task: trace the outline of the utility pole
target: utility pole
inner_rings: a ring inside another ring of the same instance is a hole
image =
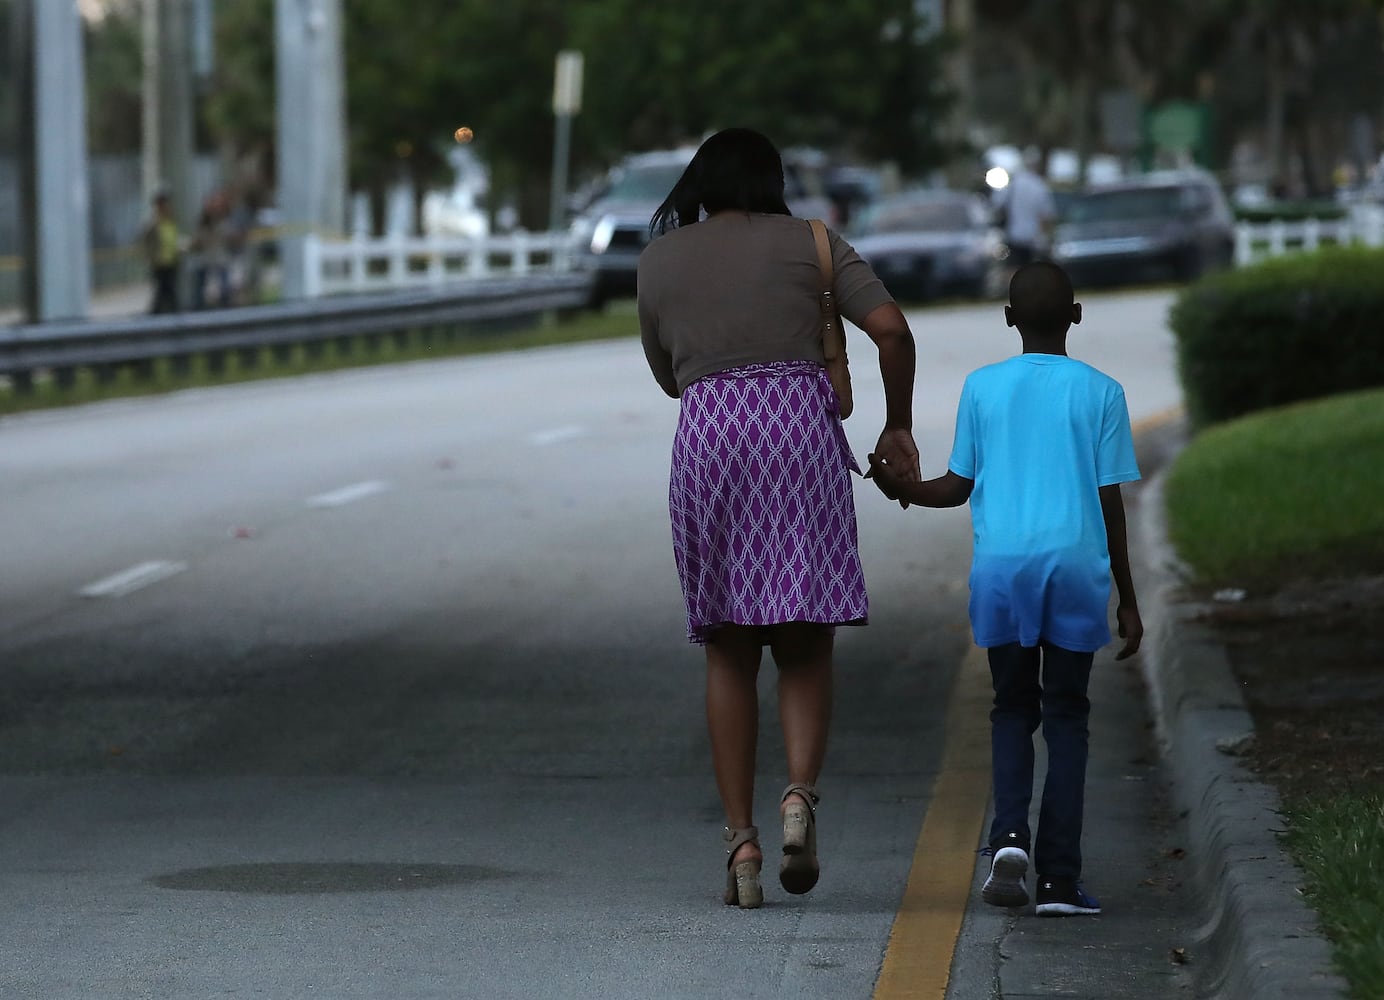
[[[306,258],[307,235],[337,235],[345,232],[346,207],[345,102],[341,0],[275,0],[275,29],[277,92],[277,187],[282,226],[280,240],[283,298],[305,298],[310,287]]]
[[[90,221],[82,28],[76,4],[36,0],[14,0],[15,67],[19,96],[22,238],[26,262],[23,295],[26,317],[38,322],[86,317],[91,287]]]
[[[187,234],[194,227],[198,213],[198,195],[194,181],[194,96],[191,59],[192,25],[190,0],[144,0],[143,23],[144,78],[143,84],[144,122],[143,180],[146,206],[156,191],[168,193],[180,231]]]

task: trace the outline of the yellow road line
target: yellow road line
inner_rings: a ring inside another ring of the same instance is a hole
[[[908,881],[893,926],[873,1000],[900,1000],[918,998],[944,1000],[955,946],[970,894],[978,846],[989,800],[990,782],[989,709],[992,697],[985,652],[973,646],[961,667],[947,714],[947,733],[943,761],[918,839]]]

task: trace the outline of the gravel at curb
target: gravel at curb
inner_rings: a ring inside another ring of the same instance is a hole
[[[1223,650],[1207,627],[1194,620],[1200,605],[1177,598],[1181,566],[1168,540],[1164,504],[1165,473],[1159,473],[1147,484],[1133,532],[1140,568],[1142,613],[1148,626],[1142,657],[1160,747],[1171,768],[1178,809],[1185,810],[1197,897],[1204,919],[1192,947],[1198,995],[1233,1000],[1335,1000],[1347,996],[1347,985],[1333,970],[1329,943],[1298,889],[1302,878],[1275,836],[1283,825],[1277,791],[1257,779],[1233,754],[1253,732],[1252,720]]]

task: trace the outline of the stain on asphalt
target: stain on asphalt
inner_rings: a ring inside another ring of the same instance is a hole
[[[159,888],[190,891],[210,891],[274,895],[306,895],[363,892],[408,892],[513,877],[516,873],[479,866],[432,864],[333,862],[284,862],[280,863],[253,863],[195,868],[151,877],[148,881]]]

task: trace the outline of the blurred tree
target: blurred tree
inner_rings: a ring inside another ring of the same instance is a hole
[[[565,4],[558,0],[511,0],[503,4],[423,0],[404,5],[391,0],[343,0],[351,186],[369,191],[378,211],[386,190],[395,180],[410,179],[419,193],[447,175],[446,150],[456,126],[467,123],[475,130],[477,152],[489,161],[499,177],[516,185],[533,176],[532,192],[544,191],[551,154],[551,113],[548,106],[556,41],[565,34]],[[241,156],[270,153],[274,142],[274,0],[239,0],[217,7],[217,74],[207,113],[214,129],[230,139]]]
[[[1230,113],[1260,123],[1266,166],[1275,189],[1299,195],[1328,193],[1331,187],[1331,160],[1348,156],[1350,120],[1363,113],[1376,118],[1382,110],[1379,96],[1384,82],[1381,54],[1379,13],[1384,6],[1379,0],[1320,0],[1309,6],[1287,0],[1219,0],[1223,15],[1236,26],[1232,58],[1222,61],[1220,77],[1232,83],[1244,73],[1257,85],[1255,94],[1245,95],[1242,88],[1231,91]]]
[[[1116,77],[1116,57],[1108,43],[1116,20],[1114,4],[1089,4],[1078,0],[976,0],[977,36],[972,43],[985,55],[978,59],[975,110],[986,121],[996,126],[1010,141],[1047,150],[1057,147],[1075,148],[1084,156],[1092,147],[1093,96]]]
[[[348,89],[354,176],[375,188],[402,169],[415,180],[417,190],[444,175],[446,150],[458,125],[473,128],[475,153],[491,167],[493,189],[500,198],[516,202],[522,222],[532,228],[545,228],[553,145],[552,93],[555,58],[569,36],[574,5],[563,0],[507,0],[503,3],[432,0],[401,6],[390,0],[347,0]]]
[[[143,115],[141,10],[138,0],[108,0],[98,17],[85,20],[86,92],[88,146],[91,154],[138,153],[142,140],[141,123]]]
[[[907,174],[919,174],[944,162],[951,151],[948,118],[954,100],[941,65],[949,44],[946,35],[919,21],[914,0],[762,0],[752,5],[733,0],[704,0],[696,4],[651,5],[638,0],[607,0],[580,5],[573,40],[587,55],[587,105],[578,135],[586,156],[601,163],[624,151],[698,140],[706,132],[733,124],[758,128],[784,146],[809,145],[893,161]]]
[[[274,83],[275,63],[274,0],[237,0],[233,3],[217,3],[214,8],[214,38],[215,56],[212,75],[201,110],[206,130],[227,161],[235,165],[238,175],[235,184],[254,206],[267,201],[275,180],[273,156],[276,116]]]
[[[1295,0],[1165,0],[1157,5],[1125,0],[976,0],[979,25],[973,44],[984,53],[974,107],[1011,142],[1089,151],[1100,146],[1092,97],[1107,88],[1130,90],[1147,105],[1169,100],[1207,101],[1217,111],[1222,156],[1245,136],[1258,136],[1274,175],[1286,175],[1289,148],[1297,152],[1297,171],[1309,188],[1322,187],[1320,156],[1339,149],[1341,141],[1325,137],[1347,132],[1346,121],[1363,114],[1376,121],[1384,111],[1378,97],[1384,69],[1379,40],[1382,0],[1323,0],[1306,5]]]
[[[574,128],[576,166],[603,166],[625,151],[696,139],[709,130],[736,123],[761,128],[782,145],[810,144],[895,160],[905,172],[916,173],[941,163],[949,152],[944,124],[951,104],[940,65],[946,42],[917,23],[913,0],[709,0],[696,4],[649,4],[640,0],[413,0],[344,0],[352,182],[379,194],[397,177],[410,177],[421,188],[445,175],[447,146],[457,125],[475,129],[475,151],[490,165],[495,190],[518,203],[524,222],[540,227],[545,217],[553,138],[551,100],[555,55],[566,47],[585,53],[584,102]],[[206,113],[213,127],[243,153],[271,146],[273,133],[273,0],[241,0],[217,6],[218,72]]]

